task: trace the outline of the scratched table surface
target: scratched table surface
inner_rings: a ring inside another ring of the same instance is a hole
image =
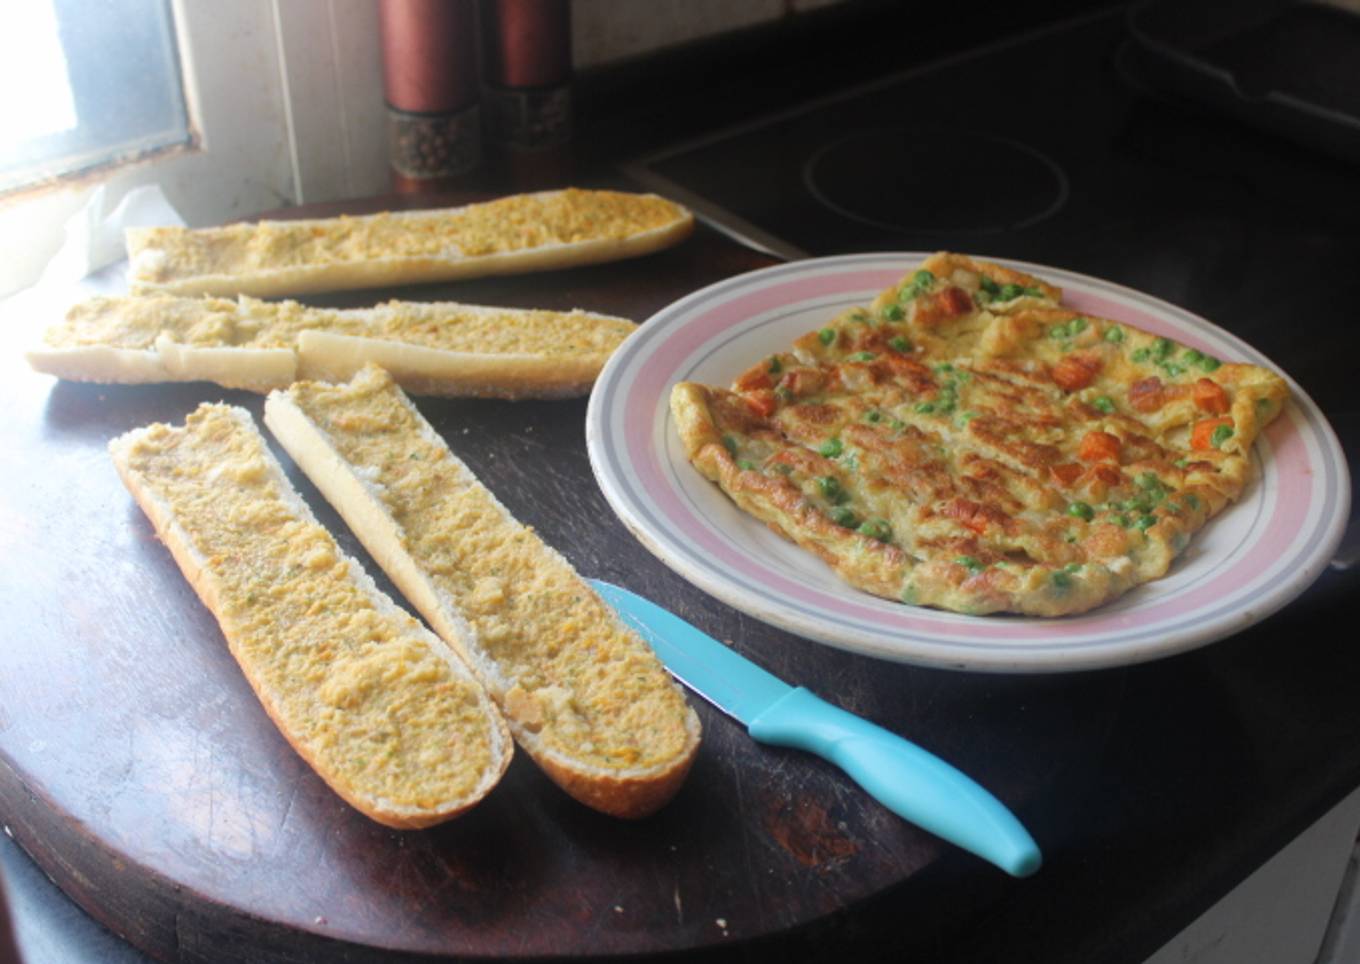
[[[1234,640],[1155,664],[1069,676],[979,676],[889,664],[824,647],[756,622],[693,588],[656,561],[614,517],[594,483],[584,444],[585,399],[554,403],[418,399],[419,408],[501,501],[586,574],[606,578],[649,596],[779,674],[924,745],[986,784],[1031,827],[1048,861],[1038,876],[1018,882],[892,816],[819,759],[753,744],[740,727],[696,699],[706,738],[686,786],[660,814],[634,823],[603,817],[568,799],[521,754],[490,798],[466,816],[428,831],[397,832],[368,821],[332,794],[274,730],[226,650],[219,630],[116,477],[104,447],[112,436],[155,420],[179,421],[201,401],[226,399],[260,414],[261,398],[208,385],[101,386],[64,383],[33,373],[7,345],[0,388],[5,417],[0,455],[0,613],[0,814],[16,841],[89,913],[156,959],[285,961],[630,956],[683,951],[717,960],[773,951],[798,960],[835,948],[871,959],[917,952],[935,960],[1139,960],[1360,781],[1360,713],[1345,682],[1360,668],[1355,648],[1329,645],[1319,628],[1351,609],[1348,583],[1328,575],[1297,604]],[[633,261],[541,275],[318,298],[313,302],[350,307],[389,297],[599,310],[640,319],[701,285],[771,262],[703,227],[679,248]],[[317,492],[276,449],[310,506],[395,599],[399,596]],[[1280,672],[1280,635],[1290,635],[1289,672]],[[359,213],[393,203],[379,199],[346,208]]]

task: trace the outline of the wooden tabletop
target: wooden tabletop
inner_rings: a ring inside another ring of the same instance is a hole
[[[756,622],[688,585],[648,554],[612,514],[594,482],[584,444],[585,403],[417,399],[425,416],[504,504],[586,574],[612,580],[651,597],[773,671],[936,751],[992,790],[1033,830],[1049,862],[1036,878],[1020,882],[898,820],[819,759],[753,744],[739,726],[697,700],[706,738],[687,785],[661,813],[637,823],[606,818],[571,801],[520,755],[491,797],[465,817],[428,831],[398,833],[353,812],[306,767],[272,727],[226,650],[219,630],[116,477],[104,447],[112,436],[155,420],[179,421],[201,401],[226,399],[260,414],[261,398],[206,385],[100,386],[61,383],[34,373],[9,349],[0,362],[5,441],[0,447],[0,613],[0,812],[16,840],[90,913],[155,957],[168,960],[389,960],[422,957],[580,957],[684,951],[739,958],[756,946],[794,958],[831,948],[910,950],[953,961],[1011,935],[1019,959],[1132,960],[1360,781],[1360,714],[1338,681],[1355,678],[1360,658],[1307,635],[1310,625],[1344,610],[1327,578],[1291,610],[1225,644],[1151,665],[1072,676],[1007,677],[916,669],[833,650]],[[698,287],[770,261],[703,227],[679,248],[633,261],[555,273],[310,300],[347,307],[392,297],[604,311],[640,319]],[[394,598],[400,598],[317,491],[277,452],[314,511]],[[1275,668],[1281,627],[1292,633],[1288,678]],[[1157,908],[1134,897],[1156,891]]]

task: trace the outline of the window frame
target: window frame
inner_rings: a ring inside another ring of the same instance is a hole
[[[376,4],[351,0],[248,0],[172,0],[172,15],[191,134],[190,144],[162,149],[120,164],[113,164],[0,198],[0,296],[34,283],[64,238],[66,222],[84,208],[99,187],[104,188],[103,211],[110,211],[131,189],[155,183],[191,227],[213,224],[295,204],[380,193],[391,187],[386,148],[380,37]]]

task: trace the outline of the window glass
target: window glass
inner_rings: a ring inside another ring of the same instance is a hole
[[[190,139],[169,0],[25,0],[5,5],[4,30],[0,30],[0,88],[8,92],[0,101],[0,191],[14,189]]]

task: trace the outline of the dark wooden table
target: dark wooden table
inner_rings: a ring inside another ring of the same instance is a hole
[[[754,745],[736,725],[697,701],[707,737],[686,787],[659,815],[627,824],[582,809],[519,757],[490,799],[464,818],[425,832],[388,831],[350,810],[298,760],[267,720],[225,649],[219,632],[115,475],[104,448],[112,436],[154,420],[179,421],[202,400],[227,399],[260,413],[261,399],[203,384],[130,387],[65,384],[31,373],[11,348],[0,361],[4,441],[0,448],[0,613],[0,812],[16,840],[88,912],[158,959],[190,961],[578,957],[688,951],[716,960],[776,951],[789,959],[815,959],[833,949],[871,959],[1137,962],[1360,783],[1360,650],[1340,640],[1333,624],[1354,615],[1354,576],[1330,572],[1294,605],[1236,638],[1160,663],[1078,675],[1013,677],[949,673],[875,661],[814,644],[753,621],[689,586],[649,555],[612,515],[593,480],[583,441],[584,402],[418,401],[423,412],[491,490],[583,571],[639,590],[771,669],[941,754],[993,790],[1035,833],[1047,860],[1038,876],[1020,882],[902,822],[816,758]],[[597,310],[640,318],[702,285],[770,262],[704,228],[678,249],[634,261],[559,273],[313,299],[343,306],[396,297]],[[317,492],[294,471],[293,478],[322,521],[397,596]]]

